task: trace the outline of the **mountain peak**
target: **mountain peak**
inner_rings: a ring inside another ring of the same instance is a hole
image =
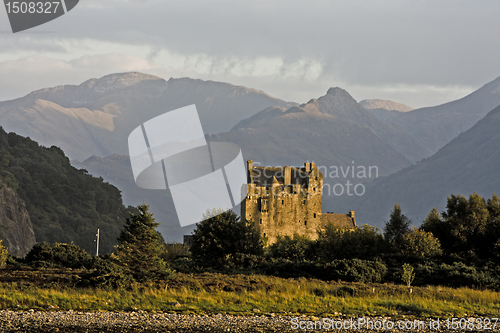
[[[327,95],[338,96],[348,96],[352,98],[352,96],[345,90],[341,88],[337,87],[332,87],[327,91]]]
[[[152,75],[136,72],[126,72],[124,73],[119,73],[107,75],[98,79],[92,79],[88,80],[81,84],[81,86],[86,86],[100,92],[104,92],[112,88],[121,88],[125,87],[132,86],[142,81],[155,80],[164,80],[158,77]]]

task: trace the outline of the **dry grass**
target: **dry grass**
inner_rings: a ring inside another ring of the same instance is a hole
[[[0,309],[55,309],[91,311],[122,311],[143,310],[155,312],[203,313],[223,313],[247,315],[255,314],[254,309],[259,309],[261,313],[313,314],[325,316],[346,315],[378,315],[399,316],[403,315],[444,317],[449,316],[500,316],[500,293],[487,290],[457,289],[433,286],[412,288],[412,294],[405,286],[388,284],[371,284],[332,282],[327,282],[302,278],[298,279],[291,279],[254,275],[227,275],[208,273],[194,275],[178,273],[173,280],[152,282],[148,284],[136,285],[126,290],[106,290],[86,288],[76,288],[72,286],[78,275],[78,271],[52,270],[24,270],[20,272],[9,272],[3,269],[0,273]],[[178,302],[182,306],[173,306],[173,302]]]

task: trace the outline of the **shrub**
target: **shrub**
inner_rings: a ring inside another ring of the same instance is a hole
[[[309,238],[295,234],[292,238],[288,236],[282,237],[278,237],[277,241],[268,248],[269,256],[273,258],[279,258],[286,259],[294,261],[301,261],[312,258],[312,253],[311,248],[314,242],[309,239]]]
[[[56,243],[51,245],[44,242],[35,244],[28,254],[26,255],[25,262],[37,267],[56,267],[79,268],[87,265],[91,257],[87,252],[76,245],[72,243],[68,244],[64,243]]]
[[[359,228],[351,229],[342,229],[329,224],[325,229],[319,232],[319,237],[317,241],[318,245],[318,254],[323,261],[328,262],[337,259],[373,259],[385,251],[385,242],[383,237],[379,230],[372,226],[365,225]]]
[[[116,263],[107,256],[106,258],[94,257],[90,263],[90,268],[94,270],[90,273],[86,274],[79,280],[78,285],[83,286],[119,288],[130,287],[135,282],[133,276],[127,273],[124,268]]]
[[[380,261],[373,261],[354,259],[345,259],[341,260],[335,260],[325,265],[329,280],[342,280],[348,282],[381,282],[387,271],[385,264]]]

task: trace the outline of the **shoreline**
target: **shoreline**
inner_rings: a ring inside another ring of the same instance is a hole
[[[243,333],[258,332],[298,332],[329,331],[350,332],[354,331],[365,332],[406,332],[410,331],[429,332],[443,332],[472,331],[468,329],[447,329],[442,318],[439,329],[434,329],[429,326],[430,318],[406,317],[361,317],[376,324],[373,329],[363,326],[346,328],[342,327],[323,329],[307,329],[312,322],[321,322],[323,318],[303,315],[296,317],[284,315],[266,314],[250,316],[227,315],[223,314],[209,315],[190,315],[163,313],[150,313],[145,311],[121,312],[91,312],[63,311],[38,311],[34,310],[22,311],[1,310],[0,315],[0,332],[7,332],[90,332],[181,332],[239,332]],[[381,326],[383,321],[389,323],[422,321],[426,326],[400,330],[397,326],[391,329],[386,326]],[[340,325],[341,321],[348,325],[350,320],[356,322],[357,318],[342,316],[329,318]],[[495,328],[487,331],[500,332],[500,321]],[[302,322],[302,329],[297,326]]]

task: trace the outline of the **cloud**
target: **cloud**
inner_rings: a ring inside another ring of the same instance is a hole
[[[12,60],[0,62],[0,96],[0,100],[4,100],[11,99],[23,96],[32,91],[48,87],[69,84],[79,84],[93,77],[100,77],[112,73],[128,71],[148,71],[151,67],[147,60],[135,56],[119,54],[105,54],[101,55],[85,56],[66,61],[42,56],[32,56],[16,60]]]
[[[250,86],[288,100],[303,101],[324,93],[331,86],[341,86],[362,98],[378,98],[374,93],[409,99],[399,101],[415,107],[445,102],[445,98],[459,94],[470,88],[475,89],[500,75],[500,22],[496,15],[500,10],[500,1],[485,0],[479,5],[474,0],[413,1],[407,0],[301,1],[297,0],[247,1],[216,0],[212,1],[188,0],[180,2],[155,0],[145,1],[112,0],[108,1],[84,0],[68,14],[24,34],[0,34],[0,61],[16,61],[35,56],[61,60],[72,67],[63,76],[53,75],[42,80],[34,69],[31,80],[27,72],[23,77],[27,79],[24,91],[28,91],[36,81],[43,87],[55,84],[80,82],[91,76],[98,76],[132,68],[167,77],[188,76]],[[104,59],[113,53],[117,58],[106,63]],[[65,78],[63,82],[54,82],[56,77]],[[51,31],[55,32],[34,34],[37,31]],[[386,87],[400,87],[390,92]],[[15,86],[20,89],[23,83],[18,82]],[[86,60],[83,54],[93,57]]]

